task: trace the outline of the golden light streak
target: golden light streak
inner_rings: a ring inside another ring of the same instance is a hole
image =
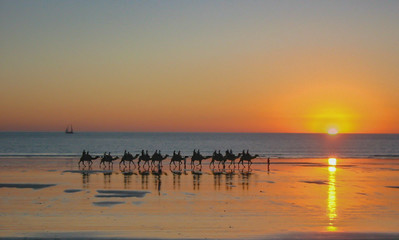
[[[336,180],[335,176],[336,168],[337,167],[331,166],[327,169],[329,170],[329,179],[328,198],[328,211],[329,225],[327,226],[327,230],[330,231],[336,231],[337,229],[334,225],[334,223],[337,217],[336,208],[337,208],[336,203],[336,188],[335,186]],[[330,162],[330,159],[334,159],[334,163],[337,160],[334,158],[330,158],[329,160]]]

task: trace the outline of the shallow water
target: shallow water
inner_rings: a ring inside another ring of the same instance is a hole
[[[223,150],[232,149],[235,153],[240,152],[244,149],[249,149],[252,154],[258,154],[262,157],[283,158],[320,158],[333,156],[343,158],[399,158],[399,134],[339,134],[335,136],[324,134],[261,133],[127,133],[123,132],[117,133],[79,132],[75,134],[66,134],[62,132],[26,132],[0,132],[0,157],[78,157],[84,149],[89,151],[94,155],[101,155],[106,151],[120,156],[126,150],[137,154],[143,149],[153,152],[158,149],[164,154],[171,155],[174,150],[180,150],[183,155],[192,155],[194,149],[200,149],[204,155],[212,155],[213,150]]]
[[[399,198],[399,164],[396,160],[378,159],[337,159],[337,166],[329,166],[327,159],[273,159],[269,167],[263,159],[258,159],[252,166],[228,167],[211,167],[206,160],[201,167],[170,166],[166,161],[163,168],[131,167],[119,167],[117,162],[111,167],[99,168],[97,161],[90,167],[78,168],[77,159],[25,159],[0,159],[0,192],[1,200],[0,237],[78,237],[161,238],[266,238],[289,239],[314,236],[340,238],[341,234],[347,238],[363,238],[367,235],[382,239],[398,237],[399,207],[397,203]]]

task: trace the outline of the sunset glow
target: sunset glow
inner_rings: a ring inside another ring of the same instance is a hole
[[[38,4],[34,1],[3,1],[0,8],[0,28],[2,56],[0,61],[1,101],[0,131],[63,131],[69,123],[78,131],[221,132],[262,132],[325,133],[399,133],[399,96],[396,91],[399,87],[398,49],[397,42],[399,17],[395,0],[376,6],[368,1],[355,4],[344,2],[300,2],[301,11],[291,14],[298,3],[287,4],[278,2],[261,1],[248,4],[241,2],[186,2],[182,8],[181,2],[172,1],[138,2],[134,1],[97,4],[75,1],[66,1]],[[361,14],[360,8],[370,14]]]

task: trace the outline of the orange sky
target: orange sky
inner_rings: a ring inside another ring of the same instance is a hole
[[[2,53],[0,61],[0,110],[0,131],[61,131],[71,122],[77,131],[150,131],[237,132],[325,132],[333,126],[340,132],[369,133],[399,133],[399,67],[399,25],[399,3],[384,1],[379,4],[366,1],[351,3],[286,2],[282,3],[238,2],[135,2],[68,3],[64,2],[11,2],[0,2],[0,46]]]

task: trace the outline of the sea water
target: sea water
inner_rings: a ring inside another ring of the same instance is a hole
[[[247,149],[252,154],[258,154],[262,157],[281,158],[324,158],[328,157],[351,158],[399,158],[399,134],[340,134],[332,136],[325,134],[301,134],[279,133],[158,133],[108,132],[104,133],[96,132],[81,132],[73,134],[66,134],[62,132],[0,132],[0,157],[78,157],[84,149],[94,155],[99,155],[109,151],[113,155],[122,155],[125,150],[138,154],[142,150],[148,150],[150,154],[159,149],[162,154],[171,154],[175,151],[181,151],[182,155],[192,155],[194,149],[199,149],[203,155],[211,155],[215,150],[219,150],[223,153],[228,149],[232,149],[235,154]]]

